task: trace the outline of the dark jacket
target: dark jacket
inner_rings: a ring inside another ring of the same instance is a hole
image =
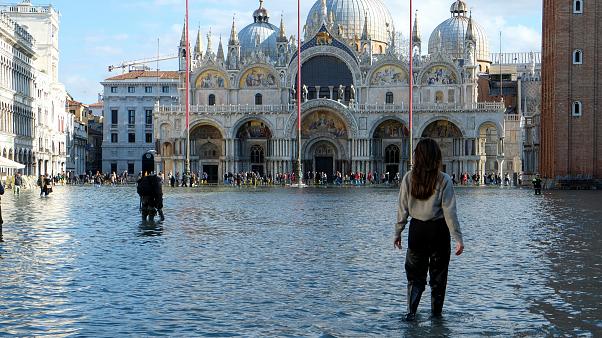
[[[139,180],[137,187],[137,192],[143,201],[143,203],[148,203],[155,207],[160,209],[163,208],[163,197],[161,179],[155,175],[150,175],[144,177]]]

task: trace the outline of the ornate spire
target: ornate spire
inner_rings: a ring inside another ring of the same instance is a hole
[[[200,24],[198,29],[196,41],[194,52],[195,57],[199,56],[202,52],[202,42],[201,35]]]
[[[235,22],[236,18],[234,15],[233,19],[230,37],[229,44],[230,45],[237,45],[239,44],[237,31]]]
[[[220,60],[225,60],[223,46],[222,42],[222,38],[220,34],[219,45],[218,44],[217,59]]]
[[[415,19],[413,29],[412,42],[413,40],[414,44],[419,45],[421,44],[421,38],[422,40],[421,32],[419,27],[418,18],[418,10],[416,10]]]
[[[285,31],[284,19],[282,14],[281,19],[280,26],[279,30],[280,30],[278,39],[276,40],[279,42],[288,42]]]
[[[184,23],[181,37],[180,46],[186,46],[186,23],[184,20]]]
[[[472,20],[472,14],[471,12],[469,19],[466,33],[465,38],[465,40],[474,42],[474,43],[478,42],[476,40],[476,36]]]
[[[206,55],[210,55],[212,52],[212,34],[211,27],[207,35],[207,44]]]
[[[322,0],[321,3],[321,22],[326,25],[328,21],[328,12],[327,7],[326,0]]]
[[[370,35],[368,29],[368,20],[367,11],[365,14],[364,28],[363,29],[361,40],[365,41],[370,40]]]

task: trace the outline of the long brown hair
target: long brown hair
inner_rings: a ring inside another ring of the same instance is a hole
[[[440,148],[435,140],[428,138],[424,138],[417,145],[414,152],[414,164],[412,169],[411,184],[411,196],[420,200],[425,200],[429,198],[434,194],[437,184],[441,177],[440,171],[442,167],[442,156]]]

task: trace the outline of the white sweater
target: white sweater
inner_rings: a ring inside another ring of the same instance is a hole
[[[456,202],[452,180],[449,175],[442,173],[433,195],[428,200],[421,200],[417,199],[411,195],[411,170],[404,177],[401,183],[399,198],[396,231],[396,235],[400,235],[405,228],[409,217],[424,221],[437,220],[444,217],[451,235],[457,243],[463,244],[463,239],[459,221],[457,215]]]

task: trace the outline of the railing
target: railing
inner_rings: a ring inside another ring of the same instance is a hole
[[[505,116],[505,120],[508,121],[520,121],[521,117],[519,114],[506,114]]]
[[[273,113],[292,112],[296,110],[296,105],[292,104],[286,105],[194,105],[190,107],[191,114],[211,114],[215,115],[237,113]],[[504,104],[499,102],[483,102],[468,105],[450,104],[414,104],[414,110],[423,112],[428,111],[436,112],[441,111],[465,112],[464,111],[500,112],[505,110]],[[408,112],[408,106],[402,103],[401,105],[385,104],[352,104],[348,107],[353,111],[364,113]],[[186,110],[184,105],[171,105],[159,107],[159,113],[182,113]]]
[[[290,104],[288,105],[214,105],[210,106],[206,105],[196,105],[190,106],[190,112],[198,114],[215,114],[238,113],[256,113],[279,112],[288,112],[295,109],[295,105]],[[163,106],[159,108],[159,112],[185,112],[185,105],[172,105],[170,106]]]

